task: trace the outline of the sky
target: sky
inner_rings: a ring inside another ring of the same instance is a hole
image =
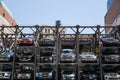
[[[107,9],[107,4],[106,0],[3,0],[4,2],[11,11],[17,24],[20,25],[49,25],[54,26],[56,20],[60,20],[63,27],[64,26],[72,26],[76,25],[87,26],[104,25],[104,17],[106,13]]]

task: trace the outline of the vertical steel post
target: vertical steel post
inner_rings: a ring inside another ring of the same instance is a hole
[[[56,35],[56,45],[55,43],[56,47],[56,58],[57,56],[56,61],[56,80],[58,80],[58,69],[59,61],[60,49],[60,43],[58,42],[60,42],[59,38],[60,40],[59,28],[61,24],[59,20],[57,20],[56,23],[56,33],[55,31]]]
[[[77,29],[76,33],[76,37],[75,35],[76,39],[75,42],[76,40],[75,45],[75,50],[77,57],[77,61],[78,69],[77,72],[78,70],[77,74],[78,78],[77,76],[78,79],[76,80],[80,80],[80,74],[79,73],[80,67],[79,54],[79,30],[80,26],[78,25],[76,25],[76,29]]]
[[[101,59],[102,61],[100,51],[100,34],[101,36],[100,29],[100,25],[97,25],[97,32],[98,44],[98,48],[99,52],[98,50],[99,56],[98,54],[99,61],[100,65],[99,63],[100,67],[100,76],[101,80],[103,80],[102,69],[102,64]]]
[[[17,42],[18,30],[19,26],[17,24],[15,27],[16,31],[15,29],[15,40],[14,53],[12,66],[12,75],[11,80],[14,80],[14,70],[15,62],[15,58],[16,52]]]

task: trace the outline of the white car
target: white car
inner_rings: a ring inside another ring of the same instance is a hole
[[[62,49],[62,52],[60,56],[60,61],[63,62],[75,62],[76,60],[76,55],[73,51],[72,49]]]
[[[0,79],[10,79],[11,75],[11,72],[4,71],[0,71]]]
[[[104,80],[120,80],[120,74],[111,72],[112,73],[104,73]]]
[[[31,79],[31,73],[25,73],[21,72],[23,73],[18,73],[17,75],[17,79]]]
[[[92,52],[82,52],[81,56],[80,54],[81,58],[81,62],[97,62],[97,56]]]

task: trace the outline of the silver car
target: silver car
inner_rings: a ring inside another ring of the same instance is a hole
[[[0,61],[10,61],[12,58],[14,54],[14,52],[10,51],[12,50],[6,49],[7,50],[1,53],[0,54]]]
[[[81,62],[97,62],[97,56],[92,52],[82,52],[81,56],[80,54],[81,58]]]
[[[27,73],[21,72],[22,73],[17,73],[17,79],[31,79],[31,73]]]
[[[120,80],[120,74],[112,72],[110,73],[104,73],[104,80]]]
[[[54,77],[53,71],[42,71],[37,73],[36,74],[36,78],[39,79],[49,79],[53,80],[53,75]]]
[[[10,79],[11,77],[11,72],[5,71],[0,71],[0,79]]]
[[[61,70],[62,80],[76,80],[76,75],[75,71],[70,70],[72,71],[68,70],[63,70],[62,72]]]
[[[60,62],[75,62],[76,60],[76,55],[73,51],[72,49],[62,49],[62,52],[60,56]]]

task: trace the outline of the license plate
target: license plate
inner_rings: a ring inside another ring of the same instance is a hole
[[[24,41],[24,43],[27,43],[27,41]]]
[[[42,76],[47,77],[46,73],[45,75]]]
[[[22,78],[26,78],[26,76],[22,76]]]
[[[45,42],[48,42],[48,40],[45,40]]]
[[[48,61],[48,59],[45,59],[45,61]]]
[[[114,59],[114,57],[111,58]]]
[[[113,80],[115,77],[116,76],[112,76]]]
[[[26,60],[28,58],[23,58],[21,59]]]

